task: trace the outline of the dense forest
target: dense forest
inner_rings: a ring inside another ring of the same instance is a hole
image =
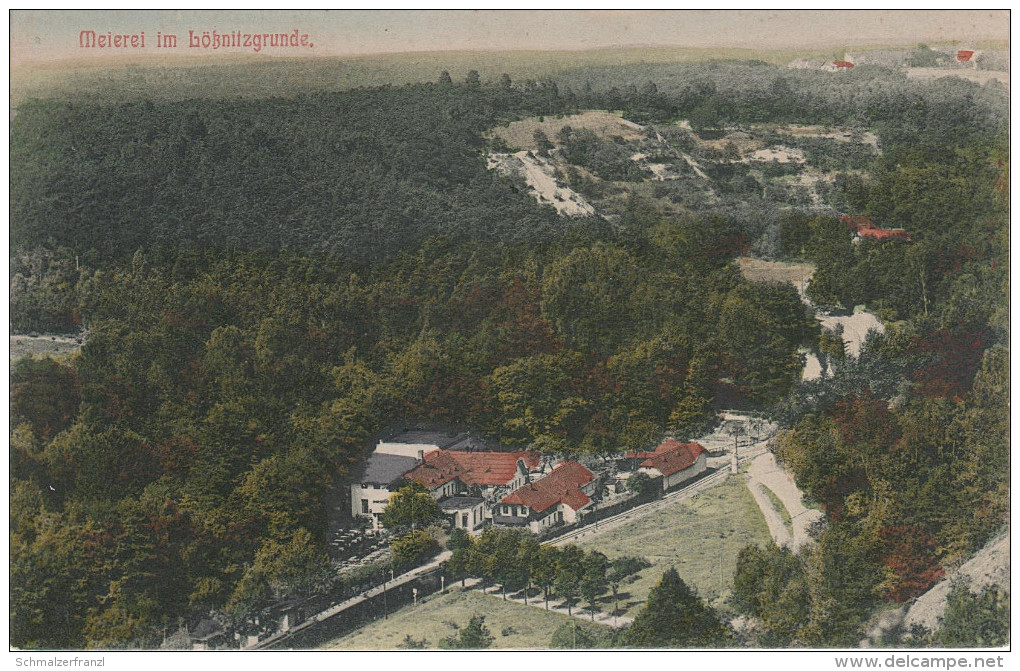
[[[68,360],[22,359],[11,371],[11,644],[21,647],[152,646],[162,628],[216,610],[240,619],[271,600],[316,593],[332,580],[324,545],[330,488],[359,461],[372,435],[396,418],[469,424],[506,446],[530,446],[547,452],[607,454],[650,444],[666,431],[694,438],[719,408],[765,409],[785,424],[777,453],[828,515],[813,550],[793,558],[767,548],[743,552],[735,590],[739,608],[766,621],[760,644],[849,645],[877,605],[909,599],[998,530],[1008,511],[1007,167],[1004,96],[966,82],[907,83],[901,75],[865,68],[841,79],[753,64],[724,63],[589,71],[546,82],[483,84],[471,73],[464,80],[255,100],[196,100],[103,104],[32,100],[19,106],[12,126],[11,325],[15,331],[83,329],[86,345]],[[619,221],[562,218],[484,167],[485,130],[518,118],[588,109],[618,109],[634,119],[690,119],[696,131],[742,121],[853,123],[879,133],[883,152],[873,163],[838,176],[836,198],[850,210],[911,231],[913,240],[855,243],[833,212],[787,209],[765,230],[711,209],[670,217],[635,198]],[[864,302],[887,326],[854,358],[825,336],[791,285],[747,282],[732,261],[767,236],[775,259],[807,259],[819,267],[809,292],[817,304],[847,309]],[[832,375],[801,386],[801,345],[830,355]]]

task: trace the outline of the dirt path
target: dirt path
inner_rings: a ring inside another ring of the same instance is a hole
[[[79,337],[74,335],[48,335],[40,336],[18,335],[9,335],[9,356],[12,363],[18,359],[36,356],[59,356],[71,353],[80,349],[82,345]]]
[[[793,530],[791,547],[795,552],[812,540],[807,532],[811,524],[824,516],[820,511],[805,507],[802,500],[803,494],[793,481],[792,477],[776,463],[774,455],[767,451],[754,459],[748,471],[748,485],[768,522],[770,514],[779,517],[764,492],[759,495],[755,492],[756,486],[765,486],[777,496],[792,518]],[[786,530],[780,518],[779,524]],[[774,538],[778,535],[773,531]]]
[[[790,546],[792,542],[792,536],[765,492],[765,487],[759,482],[753,481],[748,474],[747,486],[761,511],[774,541],[779,546]]]
[[[580,195],[568,187],[558,184],[555,175],[555,167],[552,162],[524,150],[513,154],[491,154],[488,159],[488,169],[495,169],[502,174],[515,173],[523,175],[533,195],[539,203],[552,205],[561,216],[592,216],[596,214],[595,208]]]

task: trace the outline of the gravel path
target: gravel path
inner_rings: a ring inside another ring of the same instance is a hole
[[[774,541],[779,546],[790,546],[793,540],[790,532],[775,509],[767,495],[764,487],[761,483],[753,481],[748,477],[747,486],[761,511]]]
[[[776,495],[790,514],[793,522],[792,548],[795,552],[812,540],[807,532],[811,524],[823,517],[823,512],[805,507],[802,500],[802,493],[793,481],[792,477],[776,463],[774,455],[768,451],[753,460],[748,471],[748,485],[768,522],[770,513],[778,517],[768,498],[763,493],[755,493],[756,486],[765,486]],[[779,523],[785,533],[785,527],[780,519]],[[774,538],[778,535],[773,531]],[[770,523],[770,530],[774,526]]]

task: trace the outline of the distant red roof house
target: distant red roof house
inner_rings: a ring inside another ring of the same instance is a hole
[[[704,471],[707,466],[707,450],[697,442],[689,442],[683,443],[671,439],[663,442],[652,452],[628,452],[625,457],[637,459],[641,458],[640,470],[648,470],[649,474],[662,477],[664,490],[694,477]]]
[[[409,472],[406,477],[421,484],[441,497],[453,495],[458,492],[457,481],[465,489],[477,486],[484,488],[520,484],[514,480],[521,474],[518,465],[521,461],[526,472],[538,468],[541,462],[540,454],[535,452],[468,452],[437,450],[424,455],[424,462]]]
[[[863,239],[870,239],[880,241],[894,239],[908,241],[911,239],[910,234],[906,229],[885,229],[878,226],[866,216],[860,215],[840,215],[839,219],[858,236]]]
[[[856,233],[858,233],[863,230],[876,229],[877,227],[868,216],[861,215],[840,215],[839,218],[846,226]]]
[[[517,489],[503,498],[494,511],[493,523],[511,526],[528,526],[536,533],[545,528],[561,523],[573,523],[576,519],[576,513],[589,505],[597,483],[594,474],[579,463],[568,461],[560,464],[547,476]]]
[[[860,230],[858,234],[862,238],[866,238],[881,241],[894,239],[898,240],[911,241],[910,233],[905,229],[900,228],[896,229],[889,229],[876,228],[872,229]]]
[[[970,62],[973,57],[975,52],[972,50],[958,50],[956,58],[958,62]]]
[[[838,68],[851,68],[855,67],[853,63],[848,61],[833,61],[833,65]]]

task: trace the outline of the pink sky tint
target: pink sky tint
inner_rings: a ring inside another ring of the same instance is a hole
[[[180,44],[186,44],[188,29],[254,32],[285,32],[296,28],[311,35],[315,48],[307,51],[277,51],[276,55],[318,55],[450,50],[569,50],[642,45],[689,47],[742,47],[759,49],[822,48],[855,44],[912,44],[922,42],[1009,40],[1009,10],[909,11],[851,10],[704,10],[692,11],[652,10],[630,11],[604,10],[486,10],[270,11],[130,10],[96,11],[25,10],[11,12],[11,59],[15,65],[28,61],[105,56],[115,53],[162,53],[155,46],[156,31],[177,34]],[[79,30],[129,34],[146,32],[145,50],[81,49],[78,43]],[[198,51],[180,45],[173,53],[186,54]]]

